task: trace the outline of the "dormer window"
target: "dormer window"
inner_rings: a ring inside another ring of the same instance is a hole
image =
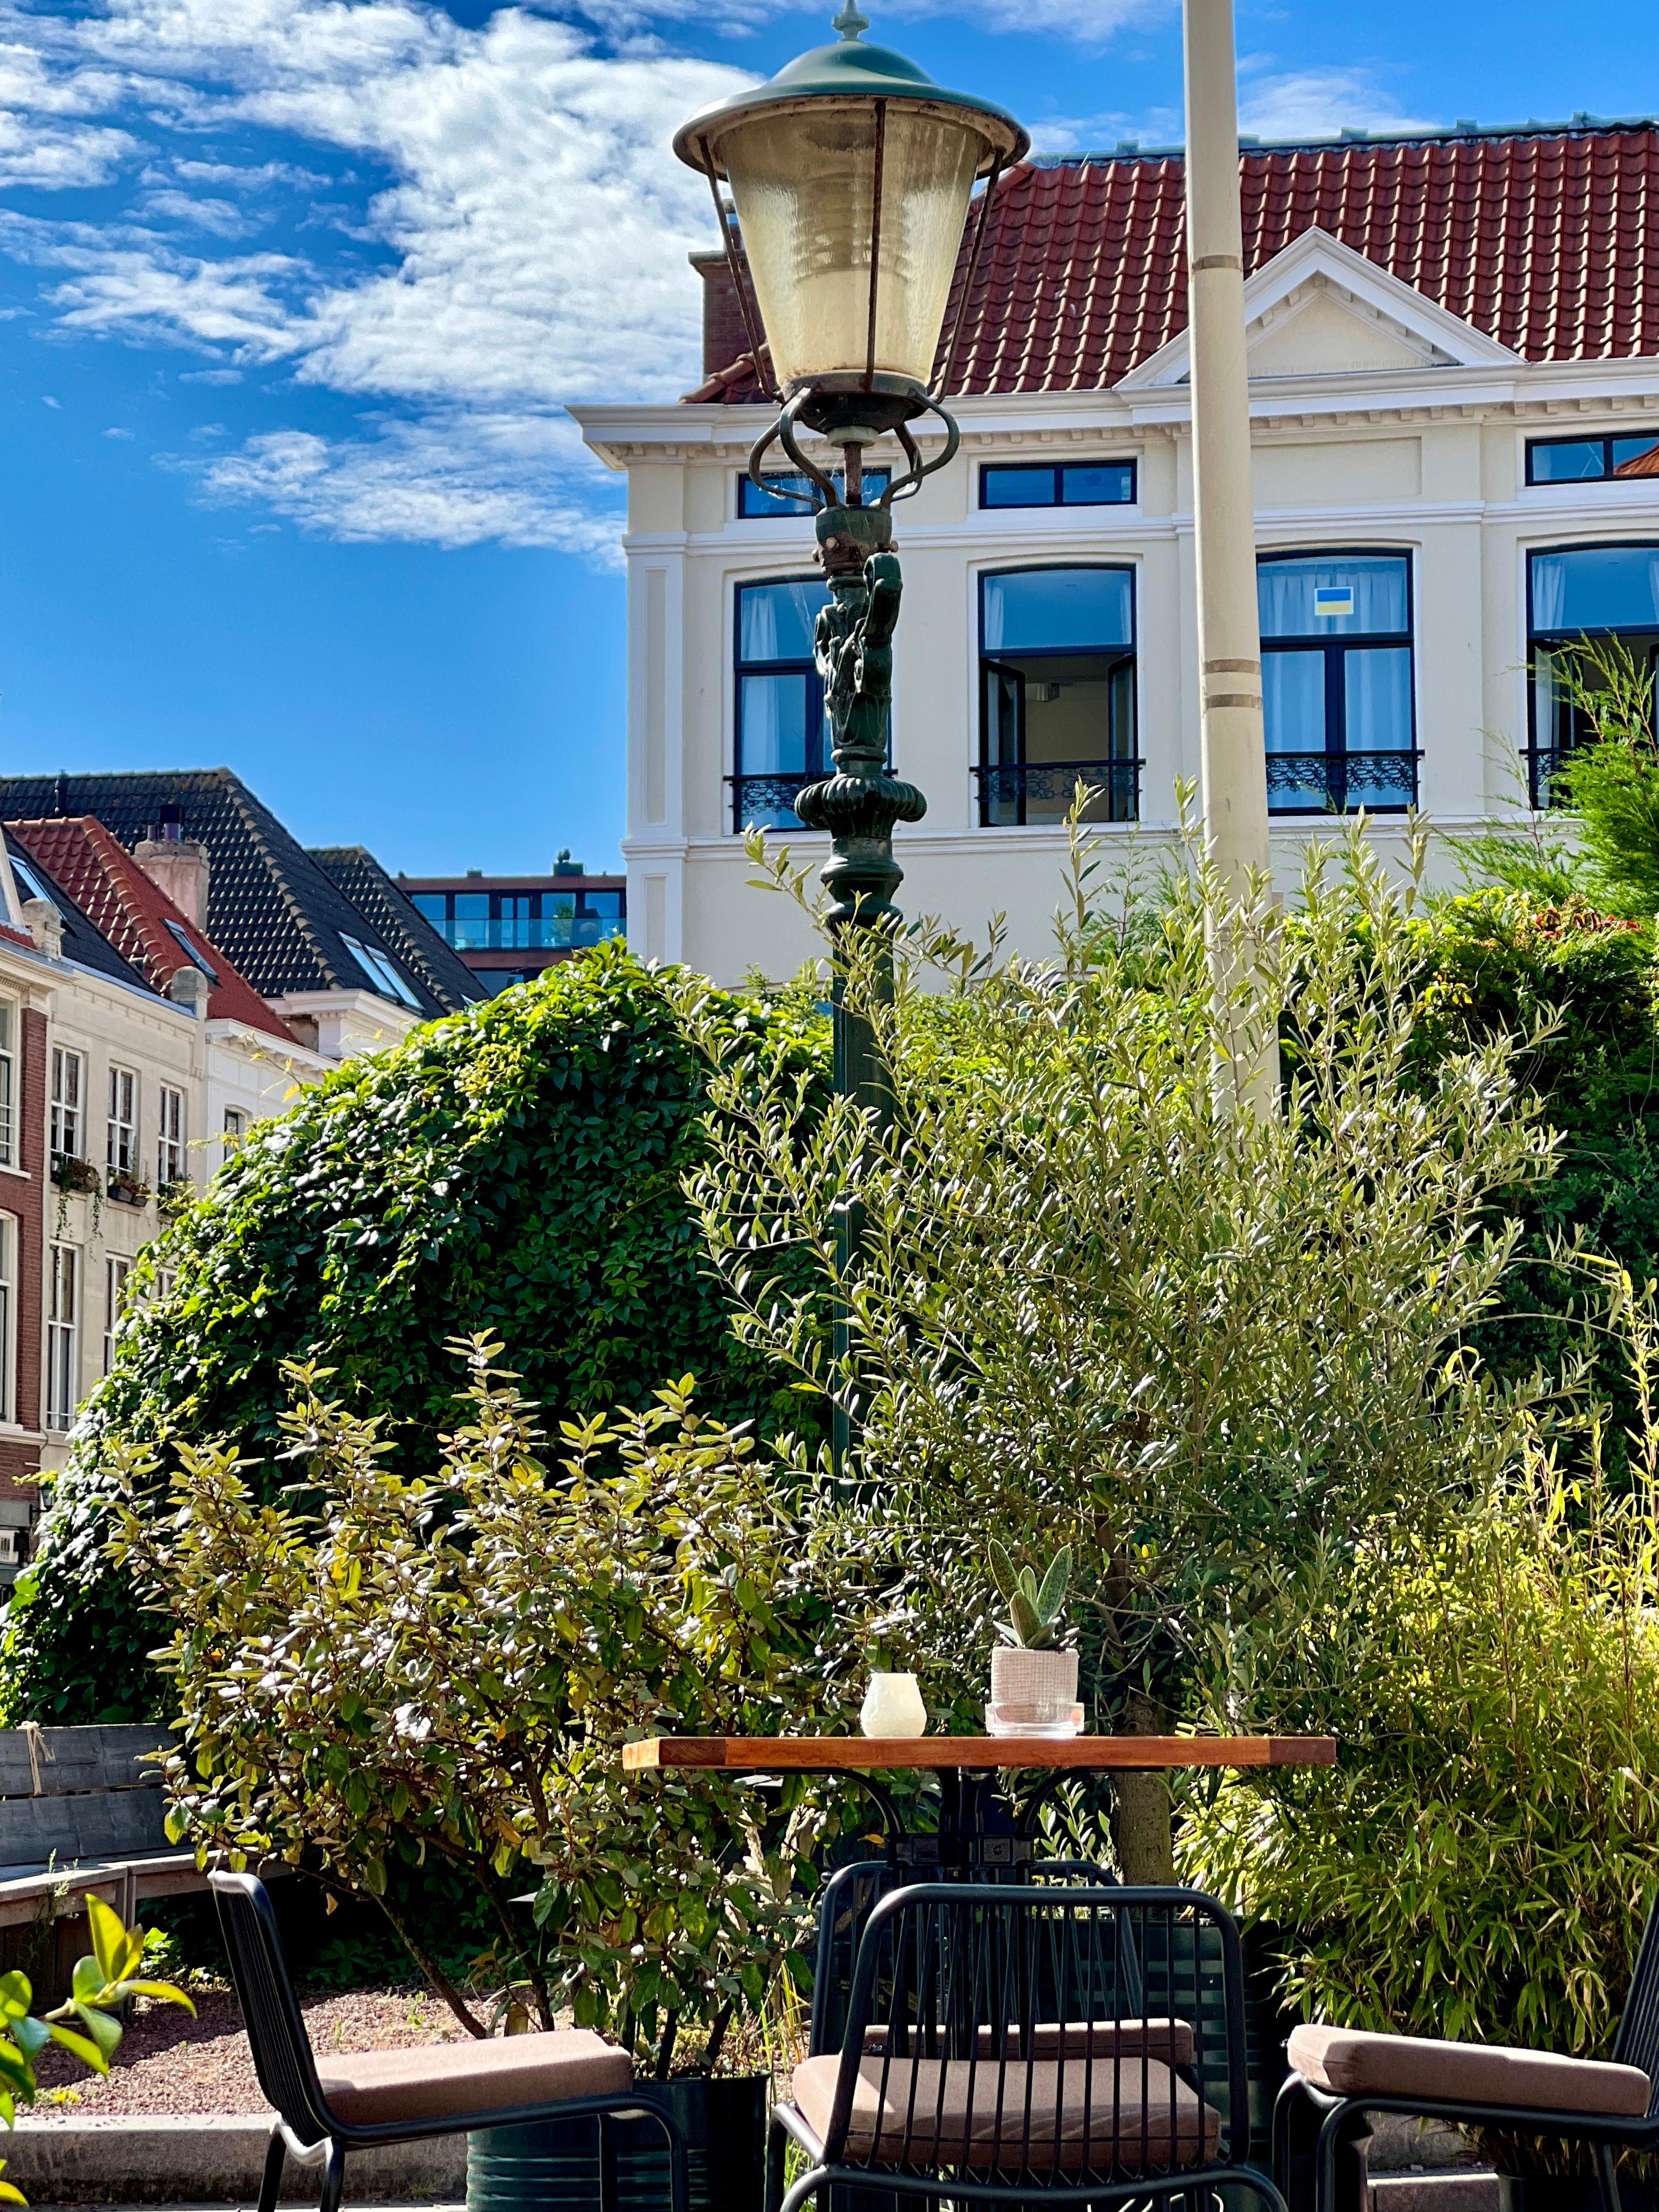
[[[420,1003],[384,951],[343,933],[341,940],[378,995],[387,996],[418,1012]]]

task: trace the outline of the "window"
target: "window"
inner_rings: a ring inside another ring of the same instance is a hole
[[[183,1092],[168,1085],[159,1086],[158,1185],[162,1188],[184,1180],[186,1173],[186,1150],[185,1097]]]
[[[1584,664],[1583,649],[1586,643],[1630,655],[1651,680],[1659,647],[1659,543],[1584,545],[1533,552],[1528,556],[1529,792],[1534,807],[1549,804],[1551,779],[1566,755],[1589,733],[1583,707],[1574,702],[1575,678],[1594,673]]]
[[[379,995],[387,996],[418,1012],[419,1001],[384,951],[343,933],[342,941]]]
[[[18,1222],[15,1217],[0,1213],[0,1421],[14,1425],[17,1420],[15,1388],[15,1330],[17,1307]]]
[[[127,1285],[133,1263],[130,1257],[111,1254],[107,1260],[107,1285],[106,1323],[103,1337],[102,1373],[108,1375],[113,1364],[117,1329],[124,1313]]]
[[[238,1146],[246,1134],[250,1122],[250,1116],[247,1109],[234,1106],[226,1106],[223,1115],[223,1137],[224,1151],[228,1156]]]
[[[733,777],[734,828],[739,834],[752,823],[766,827],[800,827],[793,802],[801,787],[823,775],[830,755],[822,687],[814,663],[814,637],[817,612],[829,602],[827,588],[814,577],[741,586],[736,592],[735,638],[736,722]]]
[[[80,1157],[82,1151],[83,1128],[84,1060],[78,1052],[55,1046],[51,1054],[50,1148],[53,1156]]]
[[[211,984],[217,985],[219,980],[218,973],[181,926],[167,917],[163,917],[164,926],[190,960]]]
[[[15,1164],[16,1156],[15,1104],[17,1095],[16,1059],[18,1013],[15,1002],[0,997],[0,1165]]]
[[[1133,571],[1127,567],[1051,567],[990,573],[980,577],[981,759],[978,771],[980,821],[985,827],[1058,823],[1068,814],[1079,781],[1095,789],[1083,818],[1094,822],[1132,821],[1138,814]]]
[[[1526,480],[1528,485],[1595,480],[1638,480],[1659,477],[1659,431],[1643,434],[1528,441],[1526,451]]]
[[[1137,464],[1131,460],[1056,465],[985,465],[980,471],[980,507],[986,509],[1133,504],[1137,497]]]
[[[1400,811],[1415,803],[1417,793],[1410,562],[1406,555],[1334,553],[1263,556],[1257,562],[1269,812]]]
[[[78,1346],[81,1253],[74,1247],[55,1243],[49,1247],[46,1400],[46,1425],[50,1429],[64,1432],[71,1426],[78,1393]]]
[[[738,477],[737,513],[740,519],[781,519],[791,514],[809,515],[814,512],[814,488],[806,476],[792,472],[765,472],[765,481],[779,497],[759,489],[746,472]],[[869,504],[887,489],[892,473],[884,468],[865,471],[863,481],[864,503]],[[841,472],[836,471],[832,477],[840,495],[843,483]]]
[[[109,1070],[109,1087],[107,1164],[110,1173],[136,1174],[138,1141],[137,1121],[137,1076],[132,1072],[113,1065]]]

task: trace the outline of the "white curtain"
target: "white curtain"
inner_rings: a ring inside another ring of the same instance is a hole
[[[1532,593],[1532,619],[1534,630],[1545,631],[1558,630],[1563,627],[1566,590],[1566,570],[1564,556],[1553,554],[1536,554],[1532,556],[1531,571]]]
[[[1373,633],[1402,633],[1407,627],[1406,563],[1396,556],[1369,558],[1339,556],[1262,561],[1258,567],[1259,623],[1264,637],[1316,636],[1351,636]],[[1353,614],[1334,617],[1314,613],[1314,587],[1346,588],[1353,596]]]
[[[1345,656],[1345,725],[1346,747],[1349,752],[1408,751],[1412,743],[1411,658],[1409,647],[1383,647],[1352,650]]]

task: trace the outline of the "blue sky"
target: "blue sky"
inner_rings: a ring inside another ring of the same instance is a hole
[[[542,868],[564,843],[595,867],[614,860],[622,811],[623,624],[618,484],[584,454],[564,402],[675,394],[697,375],[698,288],[684,255],[710,234],[705,187],[672,161],[667,138],[692,109],[824,38],[826,15],[748,0],[588,0],[584,7],[497,9],[421,0],[104,0],[95,7],[0,3],[0,759],[11,772],[229,763],[309,842],[367,842],[393,869]],[[1559,5],[1490,0],[1406,0],[1370,10],[1240,0],[1242,127],[1264,137],[1659,110],[1650,12],[1631,0],[1589,0],[1564,36]],[[1049,151],[1179,137],[1180,22],[1173,0],[864,0],[876,29],[942,77],[1013,106]]]

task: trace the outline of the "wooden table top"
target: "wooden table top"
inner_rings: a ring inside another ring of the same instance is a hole
[[[656,1736],[624,1745],[623,1766],[629,1772],[676,1769],[741,1772],[1025,1769],[1136,1771],[1210,1767],[1242,1768],[1335,1764],[1336,1740],[1325,1736],[1082,1736],[1070,1738],[962,1736],[868,1738],[861,1736],[734,1737]]]

